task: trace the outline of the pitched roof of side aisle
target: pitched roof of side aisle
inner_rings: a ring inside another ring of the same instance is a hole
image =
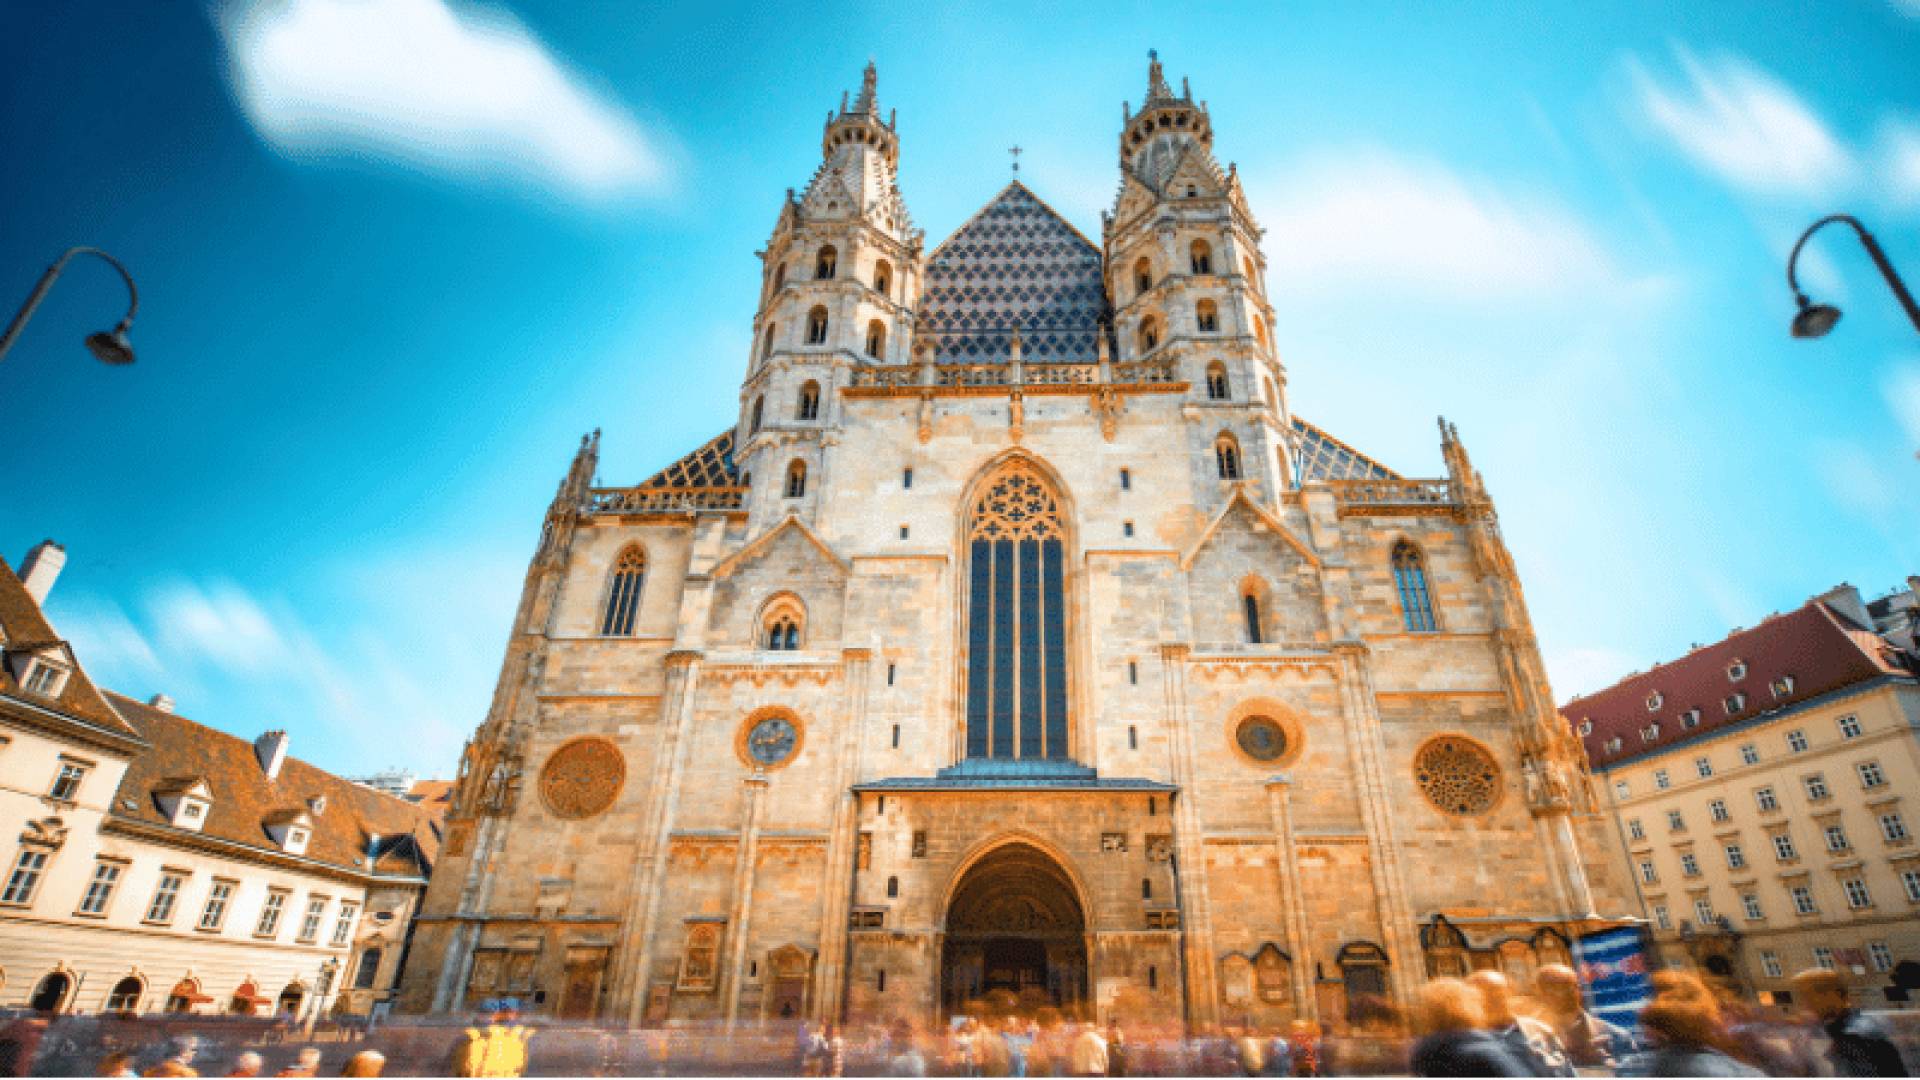
[[[1604,769],[1726,729],[1735,728],[1842,688],[1882,677],[1913,679],[1915,674],[1902,654],[1869,629],[1857,625],[1816,598],[1795,611],[1770,617],[1753,628],[1737,631],[1717,643],[1697,648],[1683,657],[1629,677],[1604,690],[1569,701],[1560,711],[1582,738],[1593,766]],[[1727,708],[1737,693],[1745,698],[1739,709]],[[1618,737],[1619,750],[1606,749]]]

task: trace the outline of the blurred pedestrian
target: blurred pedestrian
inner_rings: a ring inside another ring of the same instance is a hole
[[[1024,1022],[1016,1017],[1009,1017],[1005,1022],[1003,1036],[1009,1054],[1009,1076],[1024,1078],[1029,1075],[1030,1061],[1035,1034],[1030,1021]]]
[[[1907,1075],[1900,1053],[1882,1025],[1853,1006],[1848,990],[1836,971],[1816,968],[1803,971],[1792,979],[1796,1006],[1820,1024],[1830,1040],[1827,1056],[1836,1075],[1847,1077],[1882,1077]]]
[[[519,1004],[515,998],[503,998],[484,1001],[481,1011],[487,1021],[485,1027],[468,1028],[452,1051],[449,1074],[458,1077],[520,1077],[526,1069],[531,1031],[517,1023]]]
[[[1511,1053],[1526,1065],[1531,1075],[1542,1077],[1571,1077],[1575,1074],[1559,1038],[1548,1025],[1531,1017],[1520,1015],[1515,1008],[1514,991],[1506,975],[1498,971],[1484,970],[1469,975],[1468,983],[1481,993],[1484,1020],[1490,1033],[1505,1044]]]
[[[1413,1050],[1410,1063],[1414,1075],[1426,1077],[1526,1077],[1534,1075],[1530,1068],[1512,1053],[1507,1044],[1486,1031],[1484,994],[1460,979],[1443,978],[1430,981],[1419,990],[1417,1021],[1422,1035]]]
[[[252,1051],[245,1051],[237,1056],[227,1074],[230,1077],[258,1077],[264,1075],[265,1066],[264,1061],[260,1054]]]
[[[383,1075],[386,1059],[380,1051],[368,1049],[357,1052],[348,1058],[342,1069],[341,1076],[346,1077],[379,1077]]]
[[[1292,1047],[1289,1041],[1277,1028],[1268,1039],[1266,1049],[1266,1067],[1262,1075],[1268,1077],[1288,1077],[1293,1075]]]
[[[180,1036],[171,1040],[161,1061],[143,1072],[144,1077],[196,1077],[200,1074],[191,1066],[198,1052],[198,1040],[191,1036]]]
[[[1585,1008],[1578,975],[1565,965],[1550,964],[1540,967],[1536,979],[1536,988],[1546,1023],[1554,1029],[1572,1065],[1581,1068],[1612,1069],[1636,1052],[1637,1043],[1628,1031],[1597,1016]]]
[[[96,1068],[95,1075],[101,1077],[135,1077],[139,1075],[134,1066],[134,1054],[124,1051],[115,1051],[103,1057]]]
[[[1093,1023],[1082,1023],[1069,1051],[1072,1075],[1083,1077],[1106,1076],[1109,1061],[1107,1042]]]
[[[305,1047],[298,1052],[294,1062],[274,1074],[277,1077],[318,1077],[322,1058],[321,1050],[313,1047]]]
[[[1620,1075],[1662,1077],[1752,1077],[1766,1074],[1733,1058],[1721,1048],[1728,1044],[1719,1006],[1710,994],[1697,993],[1683,981],[1676,981],[1664,996],[1657,991],[1654,999],[1640,1014],[1641,1026],[1652,1047],[1622,1066]]]
[[[1110,1022],[1105,1035],[1108,1062],[1106,1075],[1110,1077],[1124,1077],[1129,1075],[1129,1051],[1122,1031],[1116,1022]]]

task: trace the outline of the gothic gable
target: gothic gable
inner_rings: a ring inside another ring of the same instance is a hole
[[[1261,642],[1307,642],[1322,636],[1319,562],[1310,549],[1275,519],[1238,492],[1185,559],[1194,637],[1198,642],[1248,642],[1246,596],[1255,596]]]
[[[1177,197],[1186,197],[1189,189],[1198,197],[1214,197],[1226,194],[1228,187],[1227,180],[1206,148],[1196,143],[1190,143],[1160,189],[1163,194],[1171,194]]]
[[[819,648],[839,639],[849,567],[815,533],[795,517],[789,517],[716,565],[712,572],[714,587],[711,625],[719,641],[742,646],[757,644],[761,636],[760,620],[770,601],[787,596],[800,605],[800,621],[804,626],[803,649]]]

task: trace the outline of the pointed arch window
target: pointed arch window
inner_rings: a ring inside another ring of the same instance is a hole
[[[760,360],[763,364],[770,359],[774,349],[777,325],[770,323],[765,332]]]
[[[1242,604],[1246,637],[1249,644],[1260,644],[1265,640],[1262,630],[1262,620],[1260,598],[1257,591],[1251,587],[1243,591]]]
[[[1202,332],[1217,332],[1219,325],[1218,309],[1216,303],[1209,299],[1203,299],[1196,304],[1196,321],[1197,329]]]
[[[786,476],[785,494],[787,498],[800,498],[805,495],[806,485],[806,466],[804,462],[796,460],[789,464]]]
[[[800,646],[800,623],[797,617],[790,612],[782,611],[769,619],[766,624],[763,638],[764,648],[770,651],[796,651]]]
[[[969,522],[968,621],[966,676],[966,753],[969,758],[1067,758],[1069,754],[1066,653],[1066,572],[1064,520],[1056,494],[1033,465],[1016,461],[993,476],[971,511]]]
[[[751,410],[749,428],[749,434],[757,433],[762,426],[764,413],[764,396],[756,397]]]
[[[1210,245],[1203,239],[1197,239],[1191,244],[1190,255],[1190,262],[1191,270],[1194,275],[1207,275],[1212,273]]]
[[[1139,351],[1144,354],[1158,347],[1159,343],[1159,325],[1157,320],[1151,316],[1142,321],[1138,332],[1139,346]]]
[[[818,420],[820,396],[820,387],[817,381],[809,380],[801,389],[798,401],[797,418],[802,421]]]
[[[639,547],[628,547],[620,553],[611,571],[601,633],[605,636],[629,636],[633,633],[646,572],[646,560],[644,552]]]
[[[866,354],[869,358],[880,359],[885,350],[886,334],[885,324],[878,320],[872,320],[869,324],[866,335],[865,350]]]
[[[1227,480],[1238,480],[1242,477],[1240,450],[1237,441],[1229,434],[1222,434],[1216,441],[1215,448],[1218,477]]]
[[[1254,319],[1255,335],[1258,343],[1263,350],[1269,348],[1268,328],[1263,316],[1256,315]]]
[[[1393,550],[1392,561],[1395,583],[1403,613],[1403,621],[1406,629],[1415,632],[1430,632],[1437,629],[1423,559],[1418,550],[1409,542],[1402,539]]]
[[[1151,263],[1146,257],[1141,257],[1136,262],[1134,268],[1134,276],[1137,293],[1144,293],[1151,289],[1153,283]]]
[[[1206,385],[1208,399],[1218,401],[1226,400],[1230,397],[1227,371],[1224,365],[1217,360],[1208,365],[1206,372]]]
[[[874,290],[890,299],[891,271],[890,263],[885,260],[880,260],[876,265],[874,281]]]
[[[827,245],[820,248],[816,256],[815,269],[815,279],[827,280],[835,277],[837,269],[837,250],[831,245]]]
[[[824,344],[827,338],[829,319],[827,309],[823,306],[816,306],[809,312],[807,328],[807,344],[816,345]]]

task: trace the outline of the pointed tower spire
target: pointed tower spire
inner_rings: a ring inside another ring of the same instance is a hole
[[[877,95],[877,72],[875,63],[870,59],[864,70],[861,90],[853,104],[851,112],[868,116],[878,116]]]
[[[1150,49],[1149,85],[1147,96],[1148,106],[1157,101],[1172,100],[1174,96],[1170,87],[1165,78],[1162,66],[1157,55],[1157,50]]]
[[[600,430],[596,428],[588,435],[583,435],[573,460],[557,491],[553,506],[554,510],[572,509],[584,505],[589,494],[597,467]]]

